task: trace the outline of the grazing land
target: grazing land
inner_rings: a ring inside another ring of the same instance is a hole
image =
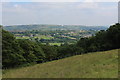
[[[14,31],[10,32],[13,33],[17,40],[18,39],[24,39],[28,40],[35,41],[43,43],[67,43],[65,42],[71,43],[75,43],[81,38],[86,37],[90,37],[94,35],[96,35],[94,34],[98,32],[99,31],[91,30],[78,30],[80,31],[72,30],[56,30],[52,31],[54,30],[50,31],[45,31],[37,30],[34,30],[30,31]]]
[[[25,39],[33,41],[41,42],[42,43],[55,43],[59,44],[58,46],[63,43],[67,43],[65,42],[71,43],[75,43],[81,38],[86,37],[90,37],[94,35],[100,30],[105,30],[108,28],[104,26],[90,26],[74,25],[49,25],[45,24],[47,25],[20,25],[6,26],[2,27],[6,30],[9,31],[14,34],[14,35],[16,38],[17,39]],[[55,44],[51,44],[53,45]]]
[[[118,76],[118,50],[120,50],[120,49],[116,49],[114,50],[106,51],[90,53],[86,54],[78,55],[62,59],[58,60],[56,60],[49,62],[38,64],[32,66],[26,67],[21,68],[13,69],[4,70],[3,73],[3,78],[117,78]]]

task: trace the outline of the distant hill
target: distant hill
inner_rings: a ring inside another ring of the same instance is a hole
[[[40,64],[39,64],[33,66],[25,67],[17,69],[11,69],[4,71],[3,72],[3,78],[117,78],[118,76],[118,50],[120,50],[120,49],[116,49],[114,50],[99,52],[90,53],[81,55],[74,56],[67,58],[53,61]]]
[[[89,26],[75,25],[14,25],[12,26],[4,26],[3,28],[8,31],[19,31],[32,30],[105,30],[108,28],[104,26]]]

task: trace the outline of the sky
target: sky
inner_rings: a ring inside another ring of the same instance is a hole
[[[118,17],[118,21],[120,24],[120,1],[118,4],[118,15],[119,13]]]
[[[120,0],[0,0],[3,2],[118,2]]]
[[[73,0],[69,0],[72,2],[58,2],[60,1],[52,2],[48,2],[45,0],[43,0],[47,2],[44,2],[38,2],[38,0],[34,0],[34,2],[30,1],[32,2],[26,0],[26,3],[25,0],[20,2],[19,2],[11,0],[7,1],[2,1],[2,25],[12,25],[29,24],[60,24],[65,25],[63,24],[74,25],[89,25],[96,26],[101,25],[108,26],[112,24],[114,24],[118,22],[118,4],[117,0],[114,2],[111,0],[111,2],[100,2],[100,0],[96,0],[99,2],[96,2],[93,0],[90,1],[86,0],[83,2],[76,2],[79,0],[76,0],[74,3]]]

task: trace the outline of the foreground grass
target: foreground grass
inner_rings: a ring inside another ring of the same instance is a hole
[[[101,52],[88,53],[88,54],[74,56],[72,57],[66,58],[59,60],[57,60],[45,63],[39,64],[33,66],[25,67],[17,69],[14,69],[6,70],[4,74],[3,73],[3,78],[117,78],[118,76],[118,49],[114,50],[113,50]]]

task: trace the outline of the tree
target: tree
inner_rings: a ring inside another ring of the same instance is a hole
[[[16,40],[15,39],[13,35],[8,32],[3,30],[2,33],[2,58],[3,68],[6,68],[18,66],[26,62],[26,59],[22,56],[24,52],[20,47]]]
[[[39,62],[40,63],[41,61],[42,63],[45,57],[45,55],[43,51],[40,46],[36,43],[28,40],[18,40],[18,41],[20,45],[20,46],[24,51],[25,52],[23,56],[28,60],[26,61],[30,63],[32,62],[36,63],[34,62]]]
[[[96,35],[89,38],[82,38],[77,42],[77,46],[80,47],[82,47],[86,53],[87,52],[100,51],[114,49],[120,48],[119,42],[120,40],[120,24],[118,23],[116,24],[109,27],[111,28],[109,28],[105,31],[106,30],[102,30],[97,33],[96,34]]]
[[[45,54],[46,61],[50,61],[54,59],[56,59],[57,53],[57,51],[56,47],[48,45],[43,45],[42,48]]]

